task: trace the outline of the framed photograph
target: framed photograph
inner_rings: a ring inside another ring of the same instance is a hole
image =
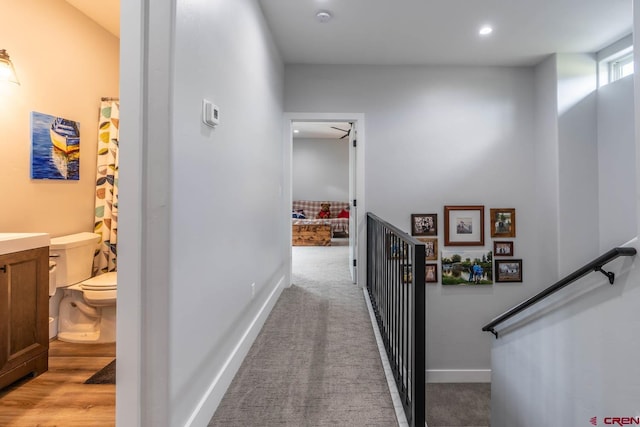
[[[402,270],[402,283],[410,283],[413,281],[412,272],[412,265],[404,264]]]
[[[445,234],[445,246],[484,246],[484,206],[478,205],[474,206],[444,206]]]
[[[491,234],[492,237],[516,237],[516,216],[515,209],[511,208],[490,208]]]
[[[514,243],[511,241],[494,241],[494,255],[497,257],[501,257],[514,256]]]
[[[412,236],[437,236],[437,214],[411,214],[411,232]]]
[[[425,266],[425,283],[438,283],[437,263],[426,263]]]
[[[405,258],[408,254],[408,248],[406,243],[392,234],[386,234],[386,241],[387,259],[401,259]]]
[[[430,260],[435,261],[438,259],[438,238],[423,238],[419,237],[416,239],[424,243],[425,243],[425,254],[426,260]]]
[[[493,282],[493,255],[491,250],[481,249],[467,249],[463,250],[442,250],[441,263],[441,281],[442,285],[491,285]]]
[[[522,272],[522,259],[518,260],[495,260],[495,266],[496,282],[522,282],[523,273]]]

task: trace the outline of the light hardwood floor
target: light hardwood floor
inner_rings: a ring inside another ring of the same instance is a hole
[[[100,427],[115,426],[115,384],[83,384],[87,379],[115,358],[115,344],[72,344],[55,340],[50,342],[49,357],[49,370],[36,378],[25,378],[0,391],[0,426],[23,427]]]

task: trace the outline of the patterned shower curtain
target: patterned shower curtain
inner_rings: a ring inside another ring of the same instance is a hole
[[[100,247],[95,253],[93,269],[95,275],[117,270],[117,230],[118,208],[118,174],[119,118],[119,101],[103,98],[101,103],[98,136],[95,218],[94,232],[101,235]]]

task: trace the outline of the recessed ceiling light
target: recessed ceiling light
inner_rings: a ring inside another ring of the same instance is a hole
[[[320,11],[316,14],[316,18],[319,22],[324,23],[328,22],[331,20],[332,16],[330,12],[326,11]]]
[[[493,28],[489,25],[485,25],[481,27],[479,31],[479,35],[484,36],[486,36],[492,33],[493,32]]]
[[[298,133],[301,132],[297,129],[294,129],[293,132],[294,133]]]

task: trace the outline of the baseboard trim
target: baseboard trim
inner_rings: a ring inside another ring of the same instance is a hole
[[[369,315],[379,352],[389,390],[391,396],[399,427],[409,427],[402,403],[388,358],[381,335],[379,331],[375,315],[366,286],[362,288]]]
[[[186,423],[184,427],[197,426],[205,426],[209,423],[235,375],[269,315],[278,299],[285,285],[285,276],[282,276],[238,342],[220,370],[199,402]]]
[[[426,379],[427,383],[491,383],[491,369],[480,369],[478,370],[426,370]]]

